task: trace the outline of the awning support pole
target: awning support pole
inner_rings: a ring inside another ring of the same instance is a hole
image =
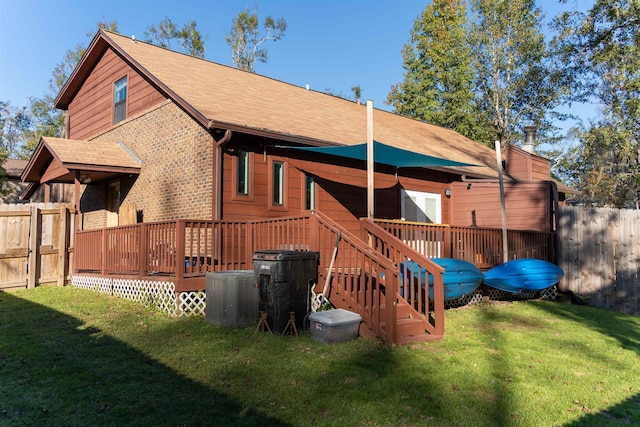
[[[374,219],[374,154],[373,131],[373,102],[368,99],[367,104],[367,182],[367,217],[370,221]]]

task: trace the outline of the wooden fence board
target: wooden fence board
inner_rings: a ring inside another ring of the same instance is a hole
[[[565,275],[559,285],[561,291],[570,291],[587,301],[588,305],[640,316],[640,211],[604,208],[561,206],[558,211],[559,217],[560,254],[559,261]]]
[[[0,290],[20,288],[32,288],[39,285],[49,284],[64,285],[69,278],[70,266],[72,265],[73,219],[69,212],[69,208],[66,204],[37,203],[33,204],[0,204]]]

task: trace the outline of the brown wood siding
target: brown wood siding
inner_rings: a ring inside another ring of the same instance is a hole
[[[235,181],[233,164],[236,160],[231,143],[225,152],[223,163],[223,210],[222,215],[225,220],[256,219],[298,215],[303,211],[305,174],[314,177],[316,185],[316,208],[353,232],[359,232],[359,218],[366,217],[367,197],[367,174],[361,162],[338,161],[339,164],[323,163],[315,156],[305,158],[298,152],[289,150],[281,151],[269,148],[266,155],[257,149],[250,158],[250,167],[254,193],[245,199],[235,195]],[[442,194],[442,212],[443,222],[449,221],[450,202],[443,194],[453,176],[439,172],[411,171],[405,176],[401,174],[396,175],[393,168],[376,168],[375,181],[375,217],[383,219],[399,219],[401,210],[400,203],[400,189],[437,193]],[[273,160],[286,162],[286,178],[285,207],[273,207],[271,202],[270,179]],[[437,182],[426,181],[418,176],[428,175]],[[237,134],[234,141],[242,140]]]
[[[508,149],[506,157],[506,170],[508,174],[515,178],[523,180],[531,180],[531,176],[530,163],[528,157],[522,153],[513,149]]]
[[[550,161],[546,159],[539,157],[532,157],[531,162],[531,180],[550,180]]]
[[[451,225],[458,226],[472,226],[494,228],[502,228],[502,219],[499,184],[474,182],[470,183],[461,182],[453,184]],[[523,230],[550,231],[550,187],[548,183],[505,183],[505,198],[507,217],[507,225],[509,229]]]
[[[542,157],[536,155],[532,155],[518,148],[513,147],[509,147],[506,154],[506,171],[513,177],[522,180],[534,181],[539,180],[550,180],[550,161]]]
[[[127,118],[132,117],[167,99],[139,74],[134,71],[129,65],[112,50],[108,49],[101,58],[72,101],[69,106],[70,139],[87,139],[111,127],[112,121],[113,83],[126,75],[128,77],[127,98]]]

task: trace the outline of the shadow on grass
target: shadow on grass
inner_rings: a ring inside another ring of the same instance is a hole
[[[591,413],[584,416],[577,421],[566,424],[564,427],[604,426],[625,425],[640,425],[640,393],[637,394],[614,406],[607,408],[607,410],[596,413]]]
[[[547,302],[538,304],[538,307],[556,316],[574,321],[604,335],[616,339],[622,348],[633,351],[640,356],[640,335],[638,332],[638,323],[634,321],[629,315],[622,314],[607,310],[584,306],[577,306],[568,304]]]
[[[51,309],[25,300],[9,293],[0,293],[0,424],[5,425],[260,425],[282,426],[289,425],[255,410],[243,407],[241,403],[213,388],[202,385],[176,373],[137,350],[94,328],[86,328],[82,321]]]

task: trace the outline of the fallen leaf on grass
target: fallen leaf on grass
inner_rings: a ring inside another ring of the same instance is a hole
[[[457,391],[461,390],[460,389],[458,385],[454,384],[452,384],[452,388]]]

